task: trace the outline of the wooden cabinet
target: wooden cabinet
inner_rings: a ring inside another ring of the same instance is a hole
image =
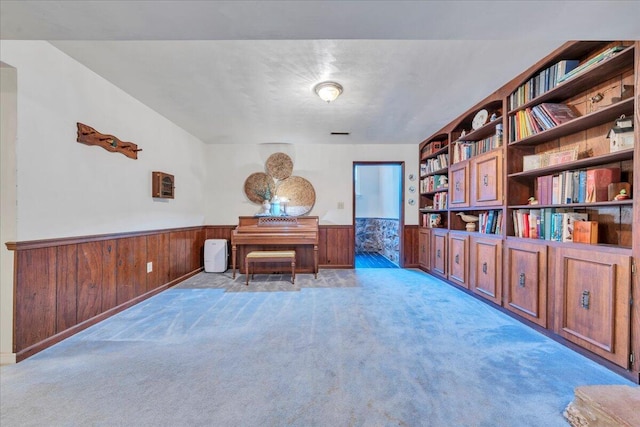
[[[487,237],[471,236],[470,245],[470,289],[479,295],[491,301],[496,304],[501,305],[502,301],[502,239],[498,237]]]
[[[446,278],[447,272],[447,252],[448,234],[447,230],[436,229],[432,230],[432,235],[431,272],[432,272],[442,277]]]
[[[463,233],[449,232],[448,246],[449,252],[448,259],[449,263],[448,270],[448,278],[450,281],[466,288],[469,287],[468,281],[469,257],[469,237],[468,233],[462,232]]]
[[[431,230],[427,229],[420,229],[419,234],[419,266],[423,269],[427,271],[431,269],[431,234]]]
[[[606,253],[575,248],[562,247],[553,249],[555,292],[554,331],[561,336],[627,369],[629,361],[630,306],[631,258],[628,253]]]
[[[472,170],[473,196],[472,198],[474,206],[495,206],[502,205],[503,199],[502,150],[493,150],[493,151],[483,154],[473,159],[471,164]]]
[[[638,92],[640,85],[640,41],[576,41],[565,43],[443,127],[421,144],[438,139],[449,140],[449,184],[447,209],[440,214],[446,219],[445,230],[432,230],[431,272],[456,285],[466,286],[479,296],[504,307],[523,319],[548,329],[551,336],[572,342],[593,354],[627,368],[631,350],[636,349],[630,368],[636,381],[640,376],[640,321],[640,304],[630,305],[631,297],[640,302],[640,279],[629,275],[630,264],[640,257],[640,230],[633,226],[640,221],[640,173],[640,110]],[[624,121],[633,122],[635,144],[619,146],[613,142]],[[592,222],[583,243],[575,240],[573,221],[585,219]],[[631,198],[615,198],[616,191],[607,187],[631,188]],[[465,225],[475,220],[479,221],[475,229]],[[490,218],[499,218],[494,229]],[[609,174],[609,178],[595,179]]]
[[[152,197],[157,198],[167,198],[174,199],[175,179],[173,175],[158,171],[154,171],[152,174]]]
[[[450,198],[449,205],[452,209],[464,207],[468,207],[470,199],[469,192],[469,163],[466,161],[450,166]]]
[[[504,271],[503,275],[504,285],[504,307],[528,320],[546,328],[547,324],[547,245],[544,244],[507,240],[505,246]]]

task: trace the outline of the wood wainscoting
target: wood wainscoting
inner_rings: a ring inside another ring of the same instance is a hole
[[[7,244],[7,248],[14,251],[14,322],[13,349],[17,362],[36,353],[191,276],[202,270],[205,233],[203,226],[186,228],[21,242]],[[152,263],[152,271],[147,273],[147,263]]]
[[[403,249],[404,247],[403,256],[403,261],[402,268],[419,268],[419,252],[420,248],[419,241],[419,233],[420,229],[418,225],[405,225],[403,231]]]
[[[236,225],[215,225],[159,230],[7,243],[7,247],[14,252],[14,317],[13,350],[16,354],[16,360],[20,361],[88,327],[160,292],[203,270],[204,260],[203,248],[205,239],[224,239],[228,241],[230,255],[230,236]],[[319,267],[324,268],[354,268],[354,227],[350,225],[319,225]],[[406,268],[418,265],[414,248],[418,233],[418,226],[404,226],[404,261]],[[152,262],[152,271],[147,272],[147,264]]]

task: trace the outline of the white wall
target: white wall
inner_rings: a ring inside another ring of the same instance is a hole
[[[237,146],[228,144],[207,146],[208,183],[205,222],[209,224],[229,225],[237,224],[238,216],[254,214],[259,211],[259,206],[249,201],[244,194],[243,188],[245,180],[251,173],[264,171],[264,163],[270,154],[277,152],[283,152],[289,155],[294,162],[293,175],[300,176],[310,181],[316,191],[316,203],[309,215],[319,216],[321,224],[352,225],[352,173],[354,161],[405,161],[405,224],[416,225],[418,218],[417,203],[412,207],[406,202],[411,198],[416,198],[416,194],[408,194],[409,182],[407,178],[410,173],[417,175],[418,163],[417,144],[379,145],[349,145],[305,144],[301,145],[283,144],[261,144]],[[344,209],[337,209],[340,202],[344,202]]]
[[[15,363],[15,356],[12,352],[13,296],[13,253],[8,250],[4,242],[16,240],[16,165],[15,146],[17,118],[17,74],[15,69],[0,62],[0,215],[0,364]]]
[[[0,61],[16,69],[17,78],[17,125],[15,136],[17,187],[3,176],[2,184],[3,204],[5,194],[15,188],[17,203],[14,235],[2,235],[2,246],[8,238],[19,241],[200,225],[204,223],[204,206],[206,165],[204,144],[196,138],[49,44],[41,41],[2,41],[0,45]],[[84,123],[103,133],[115,135],[119,139],[137,144],[142,150],[136,160],[97,147],[78,143],[76,122]],[[6,309],[13,299],[13,281],[5,276],[3,267],[1,284],[0,351],[5,362],[11,355],[12,312]],[[154,200],[151,196],[151,173],[154,169],[173,174],[176,178],[176,198],[172,200]],[[3,166],[5,150],[3,137]],[[3,103],[5,99],[3,83]]]
[[[400,196],[400,190],[399,186],[401,169],[400,165],[359,165],[357,169],[360,193],[356,200],[356,217],[361,218],[377,218],[398,219],[400,213],[398,200]]]
[[[46,42],[32,41],[0,41],[0,60],[16,68],[18,77],[17,188],[17,240],[29,240],[198,225],[203,224],[205,167],[204,146],[199,140]],[[102,148],[78,143],[76,122],[87,124],[102,133],[111,134],[122,140],[135,143],[142,149],[136,161],[118,153],[110,153]],[[176,200],[155,201],[151,196],[151,173],[154,169],[173,174],[176,178]]]

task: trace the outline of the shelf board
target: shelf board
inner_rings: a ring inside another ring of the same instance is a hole
[[[438,150],[431,153],[425,154],[426,153],[421,153],[421,161],[427,160],[431,158],[434,158],[441,154],[446,154],[448,151],[449,145],[445,145],[445,146]]]
[[[570,121],[560,125],[524,138],[509,143],[508,147],[534,145],[564,136],[609,122],[612,122],[623,114],[629,115],[633,114],[634,104],[634,96],[588,114],[576,118]]]
[[[633,153],[634,149],[630,148],[616,152],[582,159],[557,165],[549,166],[511,174],[508,174],[508,178],[533,177],[547,175],[557,172],[567,170],[572,170],[585,168],[591,166],[607,164],[625,160],[629,160],[633,158]]]
[[[511,235],[507,235],[505,240],[512,241],[517,241],[530,243],[534,243],[556,247],[590,248],[602,252],[613,253],[627,255],[631,255],[631,247],[614,245],[605,243],[591,244],[586,243],[560,242],[551,240],[520,237],[518,237]]]
[[[418,210],[422,213],[444,213],[448,212],[448,209],[435,209],[425,208],[421,208]]]
[[[501,116],[491,121],[490,121],[481,127],[477,129],[470,132],[463,137],[460,137],[456,140],[459,141],[469,142],[478,141],[484,139],[489,136],[495,134],[495,129],[498,124],[502,123],[503,117]]]
[[[582,203],[560,204],[554,204],[544,205],[540,204],[536,205],[509,205],[507,209],[529,209],[552,208],[589,208],[608,207],[629,206],[633,205],[633,199],[624,199],[626,200],[600,202]]]
[[[609,77],[618,70],[622,71],[626,67],[633,67],[635,46],[631,45],[610,58],[595,65],[572,78],[566,81],[561,83],[554,88],[542,94],[528,102],[509,112],[509,115],[526,108],[544,102],[552,102],[566,99],[578,93],[591,89],[603,80]]]

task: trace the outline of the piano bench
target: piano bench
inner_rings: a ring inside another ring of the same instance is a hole
[[[291,281],[293,285],[295,282],[295,274],[296,254],[294,250],[284,250],[282,251],[252,251],[247,254],[245,258],[246,286],[248,285],[250,272],[249,268],[251,263],[283,262],[290,262],[291,264],[292,274]],[[253,274],[250,275],[253,279]]]

